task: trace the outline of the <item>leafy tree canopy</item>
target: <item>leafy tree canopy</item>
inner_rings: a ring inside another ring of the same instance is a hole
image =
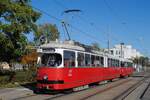
[[[21,56],[24,51],[24,49],[27,43],[27,40],[24,34],[27,34],[31,32],[32,31],[36,31],[37,28],[35,23],[40,16],[40,13],[37,12],[33,10],[29,3],[31,2],[28,0],[0,0],[0,49],[0,61],[5,61],[16,60]]]
[[[35,35],[35,40],[36,42],[40,42],[40,44],[49,42],[50,41],[56,41],[54,40],[59,39],[60,35],[60,34],[57,27],[55,26],[57,25],[49,24],[50,23],[47,24],[39,25],[38,30]]]
[[[96,50],[100,51],[101,49],[99,45],[99,43],[95,42],[91,44],[92,48]]]
[[[133,62],[136,64],[141,64],[143,66],[149,66],[150,64],[149,59],[150,58],[146,57],[140,56],[142,57],[137,57],[133,58]]]

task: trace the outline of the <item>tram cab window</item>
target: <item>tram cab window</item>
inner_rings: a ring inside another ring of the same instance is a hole
[[[41,58],[41,66],[51,67],[55,67],[59,66],[62,62],[62,56],[60,54],[54,53],[50,53],[52,54],[43,54]]]
[[[66,51],[65,49],[64,54],[64,67],[75,67],[75,52],[71,51]]]
[[[78,51],[77,61],[78,59],[78,66],[80,67],[84,67],[85,66],[84,57],[84,53],[79,53]]]
[[[90,67],[91,65],[91,59],[90,54],[85,54],[85,66]]]

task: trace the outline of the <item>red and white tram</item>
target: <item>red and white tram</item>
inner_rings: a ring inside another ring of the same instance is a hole
[[[93,83],[99,82],[107,80],[111,80],[116,78],[121,77],[127,76],[133,73],[133,71],[132,62],[129,60],[112,56],[112,55],[97,51],[93,50],[90,48],[85,46],[77,45],[73,42],[71,41],[68,41],[64,42],[51,42],[48,44],[41,45],[39,49],[36,51],[39,53],[38,62],[40,66],[38,67],[37,76],[37,87],[38,89],[59,90],[69,89],[87,85]]]

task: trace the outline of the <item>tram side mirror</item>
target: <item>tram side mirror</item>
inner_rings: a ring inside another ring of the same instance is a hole
[[[36,66],[39,67],[41,66],[41,57],[38,57]]]

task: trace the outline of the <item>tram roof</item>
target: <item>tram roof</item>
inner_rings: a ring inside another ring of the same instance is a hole
[[[69,49],[74,50],[85,51],[85,49],[83,47],[76,45],[75,44],[73,41],[63,41],[65,42],[57,41],[50,41],[49,43],[41,45],[40,48],[56,48]]]
[[[59,41],[50,41],[49,43],[41,45],[40,48],[58,48],[67,49],[80,51],[93,53],[107,56],[111,58],[118,59],[122,61],[130,61],[130,60],[123,58],[117,57],[107,53],[101,52],[103,51],[98,51],[94,50],[89,46],[78,43],[80,42],[68,41],[63,41],[65,42]]]

